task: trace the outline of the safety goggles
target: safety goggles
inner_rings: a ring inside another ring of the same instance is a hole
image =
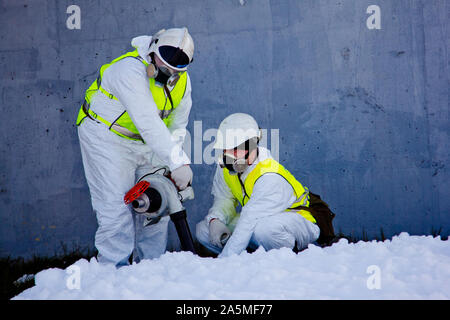
[[[178,71],[183,71],[179,69],[185,69],[188,65],[190,63],[189,58],[180,48],[177,48],[170,46],[165,45],[163,46],[158,47],[158,52],[160,57],[166,64],[175,69],[178,69]]]

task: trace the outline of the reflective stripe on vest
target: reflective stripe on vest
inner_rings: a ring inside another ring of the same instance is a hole
[[[104,71],[110,66],[116,62],[125,58],[130,57],[137,59],[142,62],[145,66],[149,66],[147,62],[139,56],[137,50],[127,53],[115,59],[111,62],[102,66],[98,77],[87,90],[85,96],[85,101],[80,109],[76,123],[78,127],[87,116],[105,124],[113,132],[124,138],[135,140],[143,140],[128,113],[125,110],[115,121],[111,122],[97,115],[90,107],[92,97],[98,90],[109,98],[118,101],[117,97],[105,90],[101,85],[101,81]],[[155,79],[149,77],[149,86],[152,96],[157,107],[160,111],[160,116],[167,127],[171,125],[172,120],[171,113],[180,103],[184,95],[187,82],[187,73],[183,72],[175,86],[170,93],[172,99],[173,107],[166,95],[163,88],[155,85]]]
[[[241,206],[245,206],[252,194],[254,185],[261,176],[267,173],[276,173],[280,175],[288,181],[293,189],[297,198],[295,202],[285,211],[292,211],[297,212],[303,216],[306,219],[316,224],[316,221],[309,211],[303,210],[296,210],[295,207],[302,206],[309,207],[309,192],[307,188],[302,186],[302,184],[287,170],[279,163],[273,159],[270,158],[258,163],[255,167],[248,175],[243,183],[244,191],[238,176],[236,175],[231,175],[227,169],[223,168],[224,179],[235,198],[240,202]]]

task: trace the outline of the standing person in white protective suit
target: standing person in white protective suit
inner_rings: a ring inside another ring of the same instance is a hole
[[[222,257],[240,253],[247,248],[255,249],[261,245],[266,250],[284,247],[301,250],[311,243],[318,239],[320,231],[315,219],[308,211],[299,209],[299,206],[307,207],[309,203],[309,194],[308,189],[302,186],[283,166],[273,159],[268,149],[258,146],[261,136],[261,131],[256,121],[249,114],[237,113],[229,116],[222,121],[218,129],[217,138],[214,148],[219,150],[219,161],[213,181],[212,192],[214,199],[213,205],[205,218],[196,225],[196,236],[198,241],[211,251]],[[239,215],[236,208],[240,202],[242,209]]]
[[[169,216],[164,217],[157,223],[143,228],[143,216],[136,216],[124,202],[124,196],[134,185],[138,178],[148,173],[156,166],[168,166],[171,172],[171,177],[180,191],[184,189],[192,182],[193,175],[188,157],[182,149],[192,103],[190,79],[186,71],[193,59],[194,47],[193,39],[186,28],[174,28],[166,30],[162,30],[153,36],[140,36],[132,39],[131,44],[135,49],[102,66],[97,79],[86,92],[85,101],[80,110],[77,121],[83,164],[91,195],[92,205],[97,217],[98,227],[95,237],[95,245],[98,251],[98,262],[112,263],[117,266],[126,265],[134,249],[138,259],[157,257],[166,251]]]

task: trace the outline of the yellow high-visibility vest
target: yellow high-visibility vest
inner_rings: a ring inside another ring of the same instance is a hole
[[[297,198],[297,200],[285,211],[292,211],[297,212],[303,216],[306,219],[316,224],[316,221],[309,211],[303,210],[296,210],[296,208],[300,206],[309,207],[309,192],[307,188],[302,186],[302,184],[286,169],[274,159],[269,158],[260,162],[259,162],[251,172],[247,176],[243,184],[237,175],[231,175],[228,169],[223,168],[223,175],[226,183],[234,196],[240,203],[243,208],[248,201],[252,194],[255,182],[263,175],[267,173],[275,173],[281,175],[292,187]]]
[[[87,90],[85,96],[85,100],[79,111],[76,123],[78,127],[86,117],[90,117],[105,124],[113,132],[124,138],[132,140],[143,140],[137,129],[131,119],[127,111],[124,111],[113,123],[99,116],[90,108],[91,100],[94,94],[99,91],[106,95],[109,98],[119,101],[115,96],[104,89],[101,85],[101,81],[104,71],[113,64],[125,58],[129,57],[137,59],[147,66],[149,64],[143,59],[139,55],[136,49],[123,55],[104,65],[100,69],[99,76],[91,85]],[[165,93],[163,88],[155,85],[155,78],[149,78],[149,88],[157,108],[161,111],[161,117],[165,124],[169,127],[172,120],[171,113],[180,103],[185,93],[187,81],[187,73],[183,72],[180,76],[180,78],[170,93],[172,99],[173,107]]]

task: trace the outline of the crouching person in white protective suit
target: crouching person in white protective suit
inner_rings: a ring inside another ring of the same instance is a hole
[[[222,121],[218,130],[216,143],[214,148],[219,150],[219,162],[215,174],[212,189],[214,201],[207,216],[197,224],[196,231],[197,240],[208,249],[222,257],[240,253],[248,248],[255,249],[260,246],[267,250],[285,247],[301,250],[318,239],[320,231],[313,216],[307,210],[301,210],[297,207],[309,205],[309,192],[283,166],[273,159],[269,151],[265,148],[258,146],[261,135],[261,131],[253,117],[242,113],[237,113],[229,116]],[[239,203],[243,207],[239,215],[236,210]]]
[[[86,92],[85,101],[79,112],[77,123],[84,169],[91,196],[92,205],[97,217],[98,229],[95,235],[95,245],[98,251],[97,260],[102,263],[112,263],[118,266],[129,264],[130,255],[134,252],[136,260],[157,257],[166,251],[169,216],[164,217],[157,223],[143,228],[144,215],[137,216],[124,202],[124,196],[134,185],[139,178],[148,173],[156,166],[168,166],[171,172],[171,177],[180,191],[191,183],[193,175],[189,165],[190,161],[182,148],[192,103],[190,79],[186,71],[193,59],[194,43],[186,28],[174,28],[160,31],[153,36],[140,36],[133,39],[131,44],[135,49],[102,66],[97,79]]]

